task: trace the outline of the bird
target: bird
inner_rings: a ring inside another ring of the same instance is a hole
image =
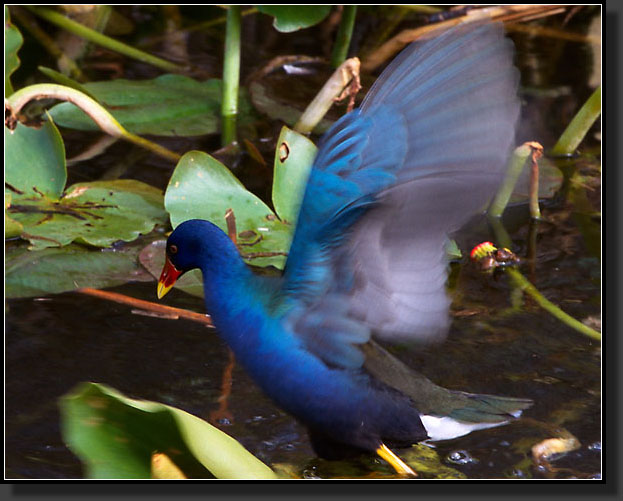
[[[180,223],[167,238],[165,263],[156,290],[161,299],[183,273],[196,268],[202,271],[206,309],[219,333],[251,378],[273,401],[307,427],[312,446],[321,457],[338,457],[342,450],[375,453],[389,463],[400,476],[418,475],[393,450],[428,440],[446,440],[480,429],[509,423],[533,403],[530,399],[476,394],[442,388],[399,361],[385,345],[442,343],[450,327],[446,248],[447,239],[474,215],[482,211],[501,183],[514,138],[520,107],[517,95],[519,75],[513,63],[514,49],[500,22],[453,27],[421,42],[412,42],[382,72],[359,107],[339,118],[321,138],[303,194],[283,274],[277,278],[257,275],[244,262],[235,244],[219,227],[209,221],[193,219]]]

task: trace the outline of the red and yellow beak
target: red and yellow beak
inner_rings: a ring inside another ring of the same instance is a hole
[[[175,268],[175,267],[168,257],[166,257],[164,266],[159,279],[157,287],[157,296],[159,300],[166,295],[173,286],[179,277],[183,272]]]

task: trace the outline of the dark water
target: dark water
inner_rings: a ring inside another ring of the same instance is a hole
[[[442,462],[472,478],[598,478],[601,472],[601,345],[574,331],[524,297],[515,305],[517,295],[504,276],[483,275],[465,260],[453,266],[451,283],[454,295],[452,330],[445,344],[417,352],[396,348],[394,354],[438,383],[452,389],[530,398],[536,402],[523,419],[504,427],[478,431],[455,440],[434,444]],[[166,320],[133,314],[129,308],[72,292],[49,297],[8,300],[5,310],[6,478],[81,478],[83,469],[75,456],[65,447],[60,434],[57,399],[82,381],[93,381],[107,384],[132,397],[172,404],[207,420],[218,407],[222,375],[230,355],[215,331],[186,320]],[[504,221],[520,256],[533,252],[536,259],[520,268],[545,296],[574,317],[600,326],[601,299],[600,221],[577,203],[580,189],[594,212],[600,210],[599,159],[587,154],[564,165],[566,174],[583,173],[586,187],[576,188],[567,183],[561,196],[543,203],[543,222],[531,231],[526,207],[515,207]],[[594,60],[587,44],[512,33],[518,48],[518,64],[522,72],[522,119],[517,141],[538,140],[548,149],[591,91],[588,85]],[[299,477],[366,476],[375,470],[388,475],[390,470],[370,456],[346,462],[329,462],[315,458],[303,428],[264,397],[237,365],[228,407],[234,418],[218,425],[267,464],[287,463]],[[537,468],[532,461],[530,448],[543,439],[559,436],[565,430],[580,442],[579,448],[553,459],[549,470]],[[140,159],[124,174],[164,188],[172,166],[149,156]],[[71,175],[78,180],[92,178],[127,154],[128,145],[116,145],[106,156]],[[235,171],[248,187],[264,197],[271,180],[258,174],[258,167],[244,160]],[[114,290],[140,299],[155,300],[155,282],[127,284]],[[174,290],[167,298],[167,304],[202,311],[202,301]],[[314,43],[309,39],[294,47],[291,38],[278,38],[258,47],[259,53],[277,49],[280,40],[304,54]],[[200,143],[167,140],[178,152],[198,147],[213,152],[219,140],[202,139]],[[476,226],[461,238],[463,252],[488,236],[486,227]],[[587,14],[572,20],[567,29],[585,32],[591,17]],[[585,152],[599,152],[594,130],[583,147]],[[261,132],[278,134],[278,124],[266,123]],[[264,26],[247,26],[248,32],[257,37]],[[562,19],[550,19],[549,25],[560,27]],[[216,42],[205,35],[203,42],[214,47]],[[269,144],[264,157],[272,164]],[[253,42],[247,40],[244,51],[252,50]],[[375,25],[366,18],[363,26]]]

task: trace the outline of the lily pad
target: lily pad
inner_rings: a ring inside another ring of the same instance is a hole
[[[150,478],[152,474],[152,458],[154,454],[164,454],[186,478],[202,478],[273,479],[277,478],[271,469],[253,456],[235,440],[199,418],[179,409],[155,402],[131,399],[106,385],[84,382],[60,400],[62,434],[69,447],[85,464],[88,478]]]
[[[136,134],[148,134],[164,136],[197,136],[219,132],[221,94],[222,82],[216,78],[201,82],[182,75],[166,74],[151,80],[134,81],[125,79],[86,83],[82,85],[129,131]],[[64,127],[82,130],[99,130],[98,126],[83,112],[71,103],[59,103],[51,109],[50,113],[57,123]],[[240,122],[245,123],[251,113],[251,106],[245,92],[241,89],[239,101],[239,110]]]
[[[317,150],[316,146],[306,137],[284,126],[278,139],[274,163],[274,174],[272,192],[273,203],[278,215],[282,220],[295,223],[297,218],[300,205],[305,187]]]
[[[84,243],[95,246],[106,247],[117,241],[132,241],[142,234],[150,233],[157,224],[166,224],[166,214],[163,208],[163,198],[160,190],[135,180],[113,180],[73,184],[59,201],[45,197],[37,196],[15,198],[8,211],[13,219],[24,226],[22,237],[30,241],[32,249],[40,249],[53,246],[59,247],[73,242]]]
[[[141,270],[136,261],[137,250],[132,247],[113,251],[109,250],[91,249],[77,245],[71,245],[60,248],[49,248],[38,251],[29,251],[23,246],[7,249],[5,261],[5,294],[7,298],[30,297],[61,293],[85,287],[98,288],[110,287],[123,284],[131,280],[152,280],[149,276]]]
[[[331,5],[294,5],[290,6],[284,5],[267,5],[265,6],[257,6],[258,11],[273,16],[274,20],[273,26],[279,31],[284,32],[292,32],[315,25],[322,21],[329,13],[331,9]]]
[[[165,206],[170,215],[171,223],[173,227],[189,219],[205,219],[220,227],[224,231],[228,231],[224,213],[229,209],[233,210],[236,222],[238,245],[242,255],[251,264],[259,266],[271,265],[281,269],[285,266],[285,256],[290,246],[292,235],[292,227],[278,219],[271,209],[255,195],[248,191],[232,173],[220,162],[206,153],[194,151],[185,154],[180,160],[169,182],[165,195]]]
[[[17,54],[23,43],[23,38],[19,30],[11,23],[8,6],[5,5],[5,97],[7,97],[14,92],[10,79],[10,77],[15,70],[19,67],[20,61]]]

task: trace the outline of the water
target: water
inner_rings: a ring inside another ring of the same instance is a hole
[[[536,402],[523,419],[504,427],[478,431],[458,439],[434,444],[441,461],[470,478],[599,478],[601,471],[601,346],[561,323],[525,297],[514,309],[512,298],[517,296],[503,276],[485,276],[465,261],[454,267],[451,281],[455,296],[453,328],[445,344],[417,352],[395,349],[395,355],[443,386],[467,391],[531,398]],[[133,314],[129,307],[73,292],[49,297],[8,300],[6,310],[6,401],[6,478],[81,478],[82,466],[61,440],[57,400],[81,381],[103,382],[130,396],[177,406],[207,420],[219,405],[222,374],[228,362],[228,352],[215,331],[186,320],[165,320]],[[519,256],[533,249],[537,260],[520,268],[545,296],[576,318],[600,324],[600,259],[599,222],[577,203],[578,197],[560,197],[543,205],[543,219],[533,240],[525,206],[514,209],[505,220]],[[219,426],[267,464],[284,463],[300,477],[391,475],[393,471],[371,456],[344,462],[327,462],[314,457],[303,427],[269,401],[238,366],[234,367],[232,392],[227,405],[232,417],[220,421]],[[525,91],[518,142],[537,139],[549,148],[589,92],[590,55],[586,44],[514,35]],[[579,448],[551,460],[550,468],[537,468],[531,459],[530,446],[561,433],[562,428],[580,440]],[[124,174],[164,188],[170,172],[170,166],[148,155]],[[599,162],[587,156],[573,161],[567,172],[581,170],[591,188],[584,192],[594,211],[599,211]],[[258,166],[244,160],[235,174],[266,199],[270,180]],[[155,282],[126,284],[113,290],[130,296],[155,300]],[[202,311],[202,301],[174,290],[167,298],[167,304]],[[207,139],[196,145],[184,140],[168,140],[168,146],[183,152],[193,147],[213,151],[219,142]],[[97,177],[102,169],[95,162],[71,173],[78,180]],[[98,161],[110,164],[127,154],[127,145],[118,145]],[[461,239],[474,245],[488,235],[482,227],[476,227]],[[583,149],[599,150],[592,132]],[[265,124],[275,142],[278,132],[277,124]],[[270,165],[271,145],[264,154]],[[568,67],[585,69],[567,72]],[[571,22],[574,30],[581,20]]]

